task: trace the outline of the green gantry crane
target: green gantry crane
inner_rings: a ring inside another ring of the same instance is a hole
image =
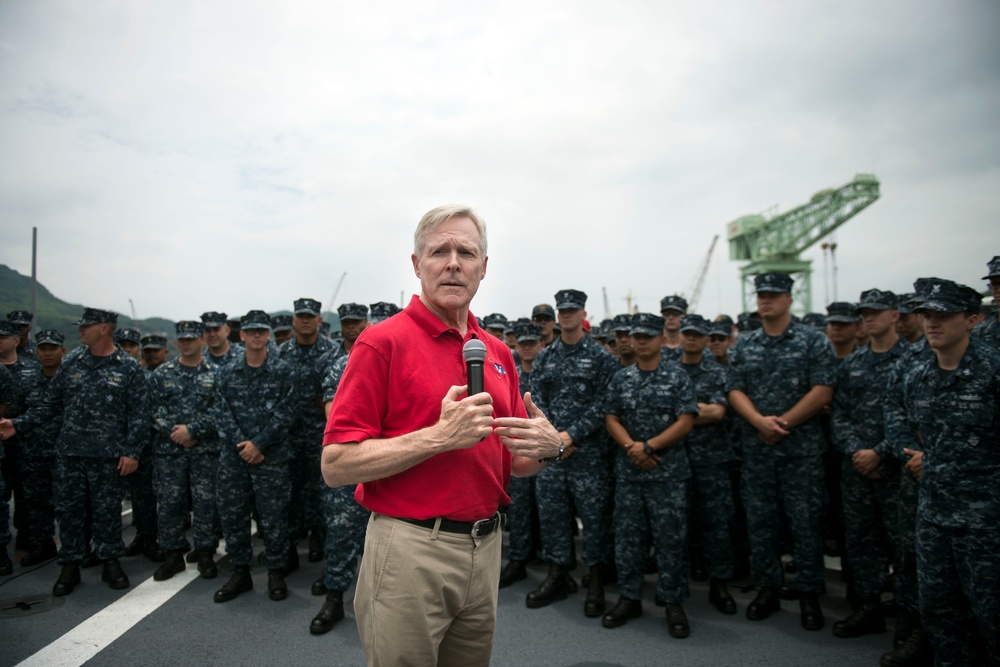
[[[793,294],[794,302],[806,312],[812,312],[811,282],[812,260],[802,260],[801,253],[877,200],[880,196],[879,183],[874,174],[857,174],[853,181],[836,189],[823,190],[815,194],[808,203],[782,214],[771,217],[757,214],[742,217],[729,224],[730,260],[749,262],[741,268],[741,288],[744,311],[756,310],[753,277],[761,273],[780,272],[792,275],[795,280]]]

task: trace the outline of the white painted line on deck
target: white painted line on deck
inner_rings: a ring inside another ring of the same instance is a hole
[[[138,585],[126,595],[94,615],[47,646],[21,662],[18,667],[50,666],[67,667],[80,667],[163,604],[199,576],[197,569],[190,565],[184,571],[165,581],[159,582],[150,578]]]

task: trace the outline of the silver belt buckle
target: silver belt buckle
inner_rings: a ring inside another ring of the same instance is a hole
[[[496,531],[499,525],[499,512],[486,519],[476,521],[473,525],[471,533],[472,537],[480,537],[491,534]],[[484,524],[488,524],[493,522],[492,529],[487,532],[481,534],[480,531]]]

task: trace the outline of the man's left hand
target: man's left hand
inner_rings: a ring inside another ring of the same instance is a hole
[[[120,456],[117,468],[119,471],[120,476],[124,477],[134,473],[137,469],[140,462],[136,459],[125,456]]]
[[[560,435],[541,411],[533,402],[530,392],[524,395],[524,404],[528,415],[527,419],[516,417],[507,417],[494,419],[492,425],[496,434],[512,455],[539,460],[557,456],[562,442]]]

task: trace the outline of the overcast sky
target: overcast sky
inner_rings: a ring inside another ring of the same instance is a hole
[[[413,228],[424,211],[454,201],[474,206],[488,224],[490,264],[472,310],[520,317],[564,287],[585,290],[592,320],[603,318],[602,287],[606,289],[612,314],[625,311],[627,295],[645,311],[657,311],[660,297],[689,290],[714,234],[720,234],[698,309],[707,316],[740,311],[739,265],[729,259],[726,224],[744,214],[795,208],[821,189],[844,185],[861,171],[877,175],[883,198],[836,231],[839,298],[852,300],[870,286],[908,292],[916,276],[937,275],[982,288],[986,262],[1000,251],[1000,6],[995,0],[648,2],[211,2],[52,2],[0,1],[0,262],[30,276],[31,227],[39,228],[38,279],[63,300],[128,313],[131,298],[140,317],[192,318],[206,310],[284,309],[304,295],[328,304],[341,275],[347,273],[336,302],[406,301],[419,287],[410,263]],[[814,311],[834,292],[818,245],[804,255],[814,261]]]

